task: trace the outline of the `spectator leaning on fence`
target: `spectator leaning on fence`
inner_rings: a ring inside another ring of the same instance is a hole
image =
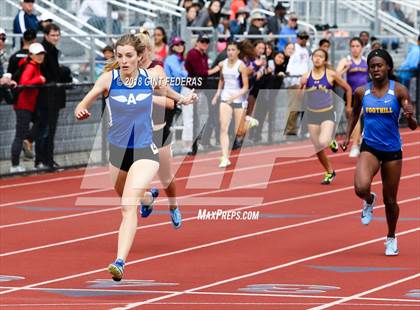
[[[36,105],[36,101],[39,91],[37,88],[24,88],[18,95],[17,102],[13,107],[16,114],[16,131],[14,140],[12,144],[11,153],[12,166],[10,170],[11,173],[22,172],[26,170],[19,165],[19,159],[22,148],[23,141],[27,137],[29,130],[29,125],[33,117]],[[45,50],[42,44],[38,43],[32,43],[29,47],[29,57],[20,60],[20,69],[22,72],[18,84],[21,85],[41,85],[45,83],[46,79],[41,73],[40,66],[43,63],[45,55]]]
[[[188,73],[188,76],[194,78],[202,78],[202,85],[198,88],[205,90],[208,88],[208,82],[207,80],[208,76],[216,73],[220,71],[220,69],[217,65],[214,69],[209,69],[208,62],[208,57],[207,53],[209,46],[210,40],[207,34],[202,33],[198,37],[195,47],[190,50],[187,54],[185,63],[185,67]],[[212,134],[213,129],[217,127],[217,116],[214,110],[214,107],[211,103],[211,99],[206,97],[206,91],[200,93],[200,98],[206,98],[208,107],[209,113],[207,123],[203,135],[201,143],[206,146],[210,146],[210,138]]]
[[[21,3],[22,10],[19,11],[14,20],[13,25],[13,33],[20,34],[24,33],[27,29],[31,29],[37,31],[39,30],[39,22],[37,16],[33,14],[34,4],[35,0],[22,0]]]
[[[40,137],[36,141],[36,145],[35,149],[36,153],[35,164],[36,168],[42,168],[42,164],[50,169],[58,168],[58,164],[54,160],[54,140],[57,124],[60,109],[64,107],[65,103],[60,100],[60,92],[65,91],[62,89],[58,89],[54,87],[42,88],[38,96],[37,109],[37,115],[39,122]],[[46,53],[44,62],[41,67],[41,72],[45,77],[47,83],[58,83],[61,81],[60,76],[60,67],[58,59],[59,53],[57,46],[60,39],[60,28],[55,24],[51,24],[45,28],[43,43]]]

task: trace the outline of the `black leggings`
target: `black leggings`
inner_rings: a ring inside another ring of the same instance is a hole
[[[16,130],[15,137],[13,141],[11,151],[12,165],[15,166],[19,165],[19,160],[20,154],[22,150],[22,146],[23,140],[27,137],[29,130],[29,125],[33,116],[33,112],[26,110],[15,110],[16,116]]]

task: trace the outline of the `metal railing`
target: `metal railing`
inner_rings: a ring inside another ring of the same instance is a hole
[[[411,43],[416,43],[419,30],[412,27],[392,16],[388,13],[381,10],[375,6],[372,1],[354,0],[350,2],[346,1],[340,1],[340,3],[347,8],[356,12],[362,15],[372,22],[376,23],[376,35],[379,35],[379,22],[383,27],[384,29],[396,35],[400,35],[407,36]]]

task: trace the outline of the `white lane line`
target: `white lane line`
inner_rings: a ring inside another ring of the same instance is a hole
[[[290,229],[316,223],[344,217],[348,215],[359,214],[361,209],[357,210],[343,213],[318,219],[280,227],[248,234],[243,234],[238,236],[225,239],[179,250],[148,257],[129,262],[125,265],[133,265],[138,263],[157,259],[183,253],[227,243],[252,237],[263,235],[269,233]],[[94,270],[53,279],[31,284],[24,286],[0,292],[0,295],[8,294],[14,292],[40,286],[59,282],[77,278],[94,274],[99,272],[103,272],[107,270],[107,268],[103,268]],[[415,197],[398,202],[401,204],[419,200],[420,197]],[[306,261],[305,259],[303,260],[298,260],[291,263],[280,265],[285,267],[300,262]],[[366,244],[372,243],[383,239],[383,237],[369,241]],[[324,256],[340,252],[341,250],[330,251]],[[192,292],[206,288],[207,287],[202,287],[192,290]],[[321,255],[310,256],[314,258],[322,257],[322,253]],[[350,249],[357,246],[353,246],[342,248],[343,249]],[[383,208],[384,204],[376,207],[376,209]],[[420,227],[416,229],[407,231],[407,233],[420,229]],[[406,233],[400,233],[397,235],[402,235]],[[270,203],[274,205],[274,202]]]
[[[369,290],[358,293],[338,300],[330,303],[328,303],[318,307],[311,308],[311,310],[320,310],[329,308],[338,305],[345,303],[348,301],[353,300],[360,297],[391,287],[417,278],[420,276],[420,272],[416,274],[391,282],[374,288],[373,288]]]
[[[113,306],[122,304],[122,302],[118,303],[114,302],[104,303],[106,302],[87,302],[85,303],[58,303],[28,304],[2,304],[2,307],[8,307],[15,308],[22,307],[27,308],[38,307],[54,307],[55,309],[59,309],[63,307],[78,307],[83,306],[87,307],[100,306]],[[256,305],[261,306],[274,306],[272,305],[285,306],[314,305],[319,303],[266,303],[205,303],[189,302],[191,303],[183,302],[177,302],[179,303],[172,302],[164,303],[157,302],[156,305],[221,305],[240,305],[247,306],[245,305],[254,306]],[[418,305],[400,304],[389,304],[353,303],[349,304],[349,306],[362,307],[360,306],[381,307],[418,307]]]
[[[383,241],[385,239],[382,237],[380,238],[372,239],[367,241],[355,244],[319,254],[303,258],[278,265],[268,268],[263,269],[253,272],[211,283],[201,286],[189,289],[184,292],[170,294],[163,296],[154,298],[139,302],[127,304],[126,306],[122,307],[115,308],[112,310],[126,310],[135,308],[144,305],[171,298],[188,293],[205,289],[236,281],[281,269],[307,261],[324,257],[339,253],[356,248],[375,243],[379,241]],[[399,233],[396,235],[400,236],[408,234],[419,231],[420,228],[416,228],[408,230]]]
[[[17,250],[9,252],[1,253],[0,256],[1,257],[25,253],[48,248],[65,245],[78,242],[99,238],[109,236],[118,233],[118,230],[100,234],[92,235],[91,236],[68,240],[50,244]],[[353,186],[346,187],[340,188],[333,190],[327,191],[303,195],[291,197],[274,201],[267,202],[262,204],[252,205],[237,208],[233,209],[229,209],[226,211],[241,211],[250,209],[254,208],[258,208],[275,204],[279,204],[292,201],[309,198],[317,197],[321,196],[353,189]],[[172,223],[169,221],[144,226],[137,228],[137,230],[146,229],[166,225]],[[403,180],[419,177],[420,173],[417,174],[409,175],[400,178]],[[197,219],[197,216],[183,219],[184,222],[193,220]],[[382,183],[381,181],[377,181],[372,183],[372,185],[377,185]],[[406,200],[399,202],[400,204],[407,201]],[[311,223],[311,221],[307,223]]]
[[[113,207],[115,208],[110,208],[93,211],[83,212],[62,216],[22,222],[14,223],[10,224],[0,225],[0,229],[4,228],[8,228],[18,226],[38,223],[50,221],[60,220],[77,217],[113,211],[121,209],[119,207]],[[275,184],[272,182],[279,182],[278,181],[256,183],[245,186],[234,187],[226,189],[217,190],[211,191],[207,191],[189,195],[179,196],[178,199],[181,199],[209,194],[218,193],[226,191],[230,191],[248,187],[257,186],[264,184]],[[274,164],[273,166],[279,166],[287,164],[311,160],[315,160],[315,157],[310,159],[298,160]],[[0,207],[13,205],[17,204],[28,203],[34,202],[34,200],[27,200],[25,201],[21,201],[10,203],[4,204],[0,204]],[[62,195],[36,199],[40,201],[46,200],[63,198]],[[258,166],[243,168],[240,170],[249,170],[268,166],[266,165],[260,165]],[[68,195],[76,196],[80,196],[83,194],[89,194],[89,192],[77,192],[79,193],[70,194]],[[95,193],[107,191],[113,191],[113,189],[109,189],[104,190],[100,189],[100,190],[93,191],[90,193]],[[404,158],[403,161],[408,160],[420,158],[417,156],[412,157]],[[354,169],[354,167],[336,170],[337,172],[344,171],[348,171],[344,169]],[[329,157],[338,156],[342,156],[347,154],[343,153],[341,154],[336,154]],[[322,173],[317,173],[310,176],[318,176],[323,175]],[[158,204],[167,199],[158,199],[157,202]],[[279,179],[284,180],[290,181],[292,179]],[[420,142],[417,142],[413,144],[420,144]],[[183,179],[182,177],[177,180]]]
[[[86,177],[92,177],[96,176],[105,175],[109,173],[107,170],[106,172],[102,172],[82,174],[74,176],[60,177],[47,179],[43,180],[19,183],[3,185],[0,188],[1,189],[11,188],[23,186],[31,186],[37,184],[47,183],[52,182],[64,181]],[[276,152],[282,151],[286,151],[295,150],[299,149],[312,147],[312,144],[306,144],[304,145],[299,145],[287,147],[284,147],[284,145],[277,145],[274,147],[268,147],[263,149],[263,150],[251,152],[242,152],[229,156],[232,158],[241,157],[245,157]],[[175,157],[174,163],[176,164],[181,163],[185,164],[192,163],[198,163],[210,161],[218,159],[221,156],[206,156],[205,158],[193,160],[182,161]]]
[[[0,189],[10,188],[24,186],[31,186],[37,184],[52,182],[63,181],[80,178],[86,177],[90,177],[104,175],[108,174],[108,171],[105,172],[91,173],[74,176],[64,177],[52,178],[45,180],[33,181],[21,183],[9,184],[0,186]],[[306,148],[312,145],[310,144],[308,145],[302,145],[287,147],[280,147],[283,145],[278,145],[274,148],[265,149],[261,151],[249,152],[242,152],[231,156],[232,158],[250,156],[266,153],[277,152],[280,150],[292,150],[302,148]],[[194,163],[210,161],[219,158],[218,154],[217,156],[212,156],[201,159],[186,161],[183,163]],[[419,133],[419,131],[402,132],[400,136],[405,136],[414,134]],[[183,161],[175,159],[173,163],[180,163]],[[405,147],[413,143],[408,143],[403,145]],[[415,142],[413,145],[418,143]]]
[[[256,293],[221,292],[197,291],[195,292],[187,293],[183,292],[187,295],[199,295],[222,296],[256,297],[294,298],[323,299],[338,299],[345,298],[345,296],[321,295],[311,295],[289,294]],[[82,292],[115,292],[126,293],[163,294],[180,293],[184,291],[168,290],[145,290],[139,289],[135,290],[131,289],[114,289],[104,288],[100,289],[90,288],[54,288],[44,287],[42,288],[28,288],[27,291],[38,291],[43,292],[47,290],[49,291]],[[395,302],[420,303],[420,300],[416,299],[381,298],[375,298],[359,297],[354,300],[374,301]],[[2,286],[0,289],[13,289],[18,287],[12,286]]]

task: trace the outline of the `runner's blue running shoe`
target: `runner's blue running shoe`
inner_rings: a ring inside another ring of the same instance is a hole
[[[373,217],[373,208],[376,202],[377,197],[375,193],[372,192],[371,195],[373,196],[373,200],[371,204],[369,204],[365,201],[363,201],[363,207],[361,215],[361,221],[363,225],[367,225],[372,221]]]
[[[121,259],[117,259],[114,263],[112,263],[108,266],[108,270],[111,275],[112,275],[112,279],[115,281],[121,281],[121,280],[123,276],[125,262]]]
[[[170,210],[171,220],[175,229],[179,229],[181,227],[182,221],[181,213],[180,212],[179,207],[175,208],[177,209]]]
[[[152,188],[150,191],[150,192],[152,196],[152,201],[150,205],[146,205],[142,203],[141,204],[141,216],[144,218],[148,217],[152,212],[153,210],[153,205],[155,200],[159,195],[159,190],[156,188]]]

